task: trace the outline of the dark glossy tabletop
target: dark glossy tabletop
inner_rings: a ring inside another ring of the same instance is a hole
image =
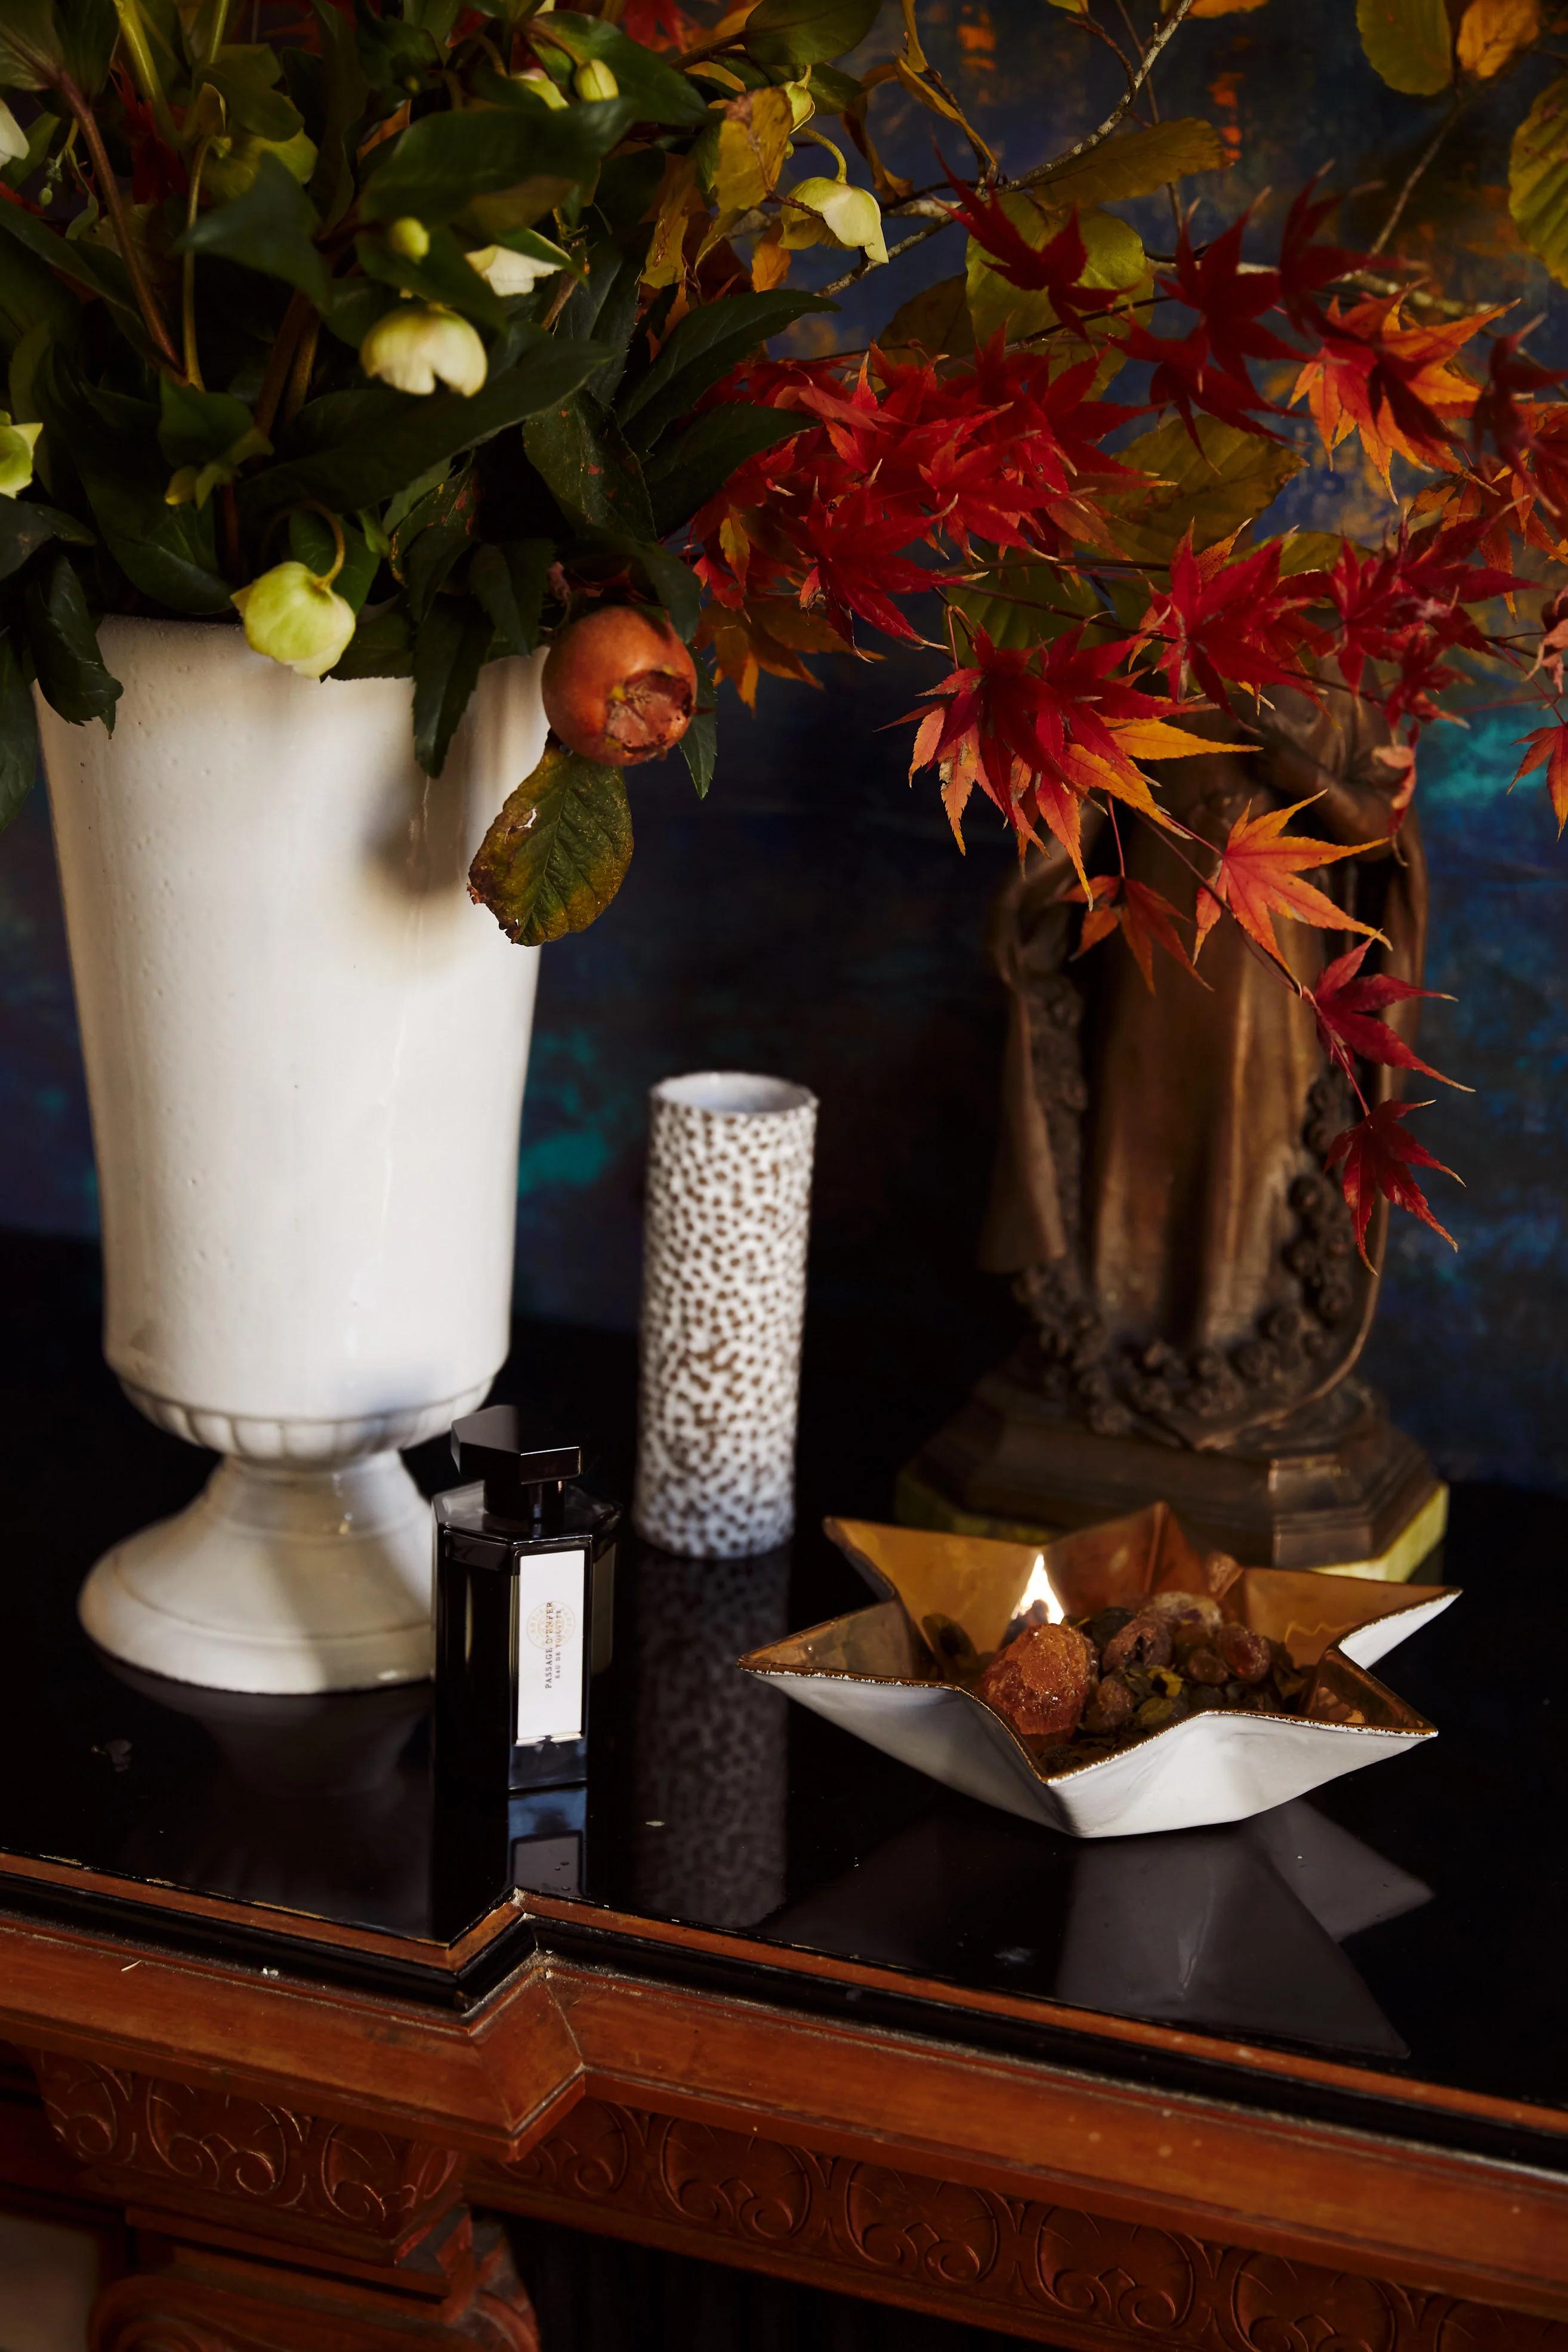
[[[963,1391],[962,1354],[897,1330],[812,1329],[800,1457],[802,1533],[784,1553],[720,1566],[623,1549],[613,1685],[594,1727],[590,1788],[496,1807],[433,1800],[426,1763],[426,1687],[280,1702],[203,1692],[121,1672],[94,1653],[75,1623],[75,1588],[111,1539],[182,1504],[203,1482],[206,1459],[140,1422],[97,1358],[97,1261],[80,1245],[0,1237],[5,1573],[0,1583],[0,1906],[199,1947],[233,1958],[432,1999],[417,1954],[454,1939],[516,1885],[549,1900],[519,1931],[562,1949],[1179,2087],[1194,2087],[1568,2169],[1568,2135],[1498,2103],[1568,2110],[1562,1945],[1567,1856],[1562,1670],[1556,1661],[1568,1503],[1493,1488],[1458,1489],[1447,1549],[1421,1573],[1465,1587],[1465,1599],[1379,1669],[1442,1737],[1248,1824],[1163,1837],[1079,1843],[957,1799],[735,1672],[741,1652],[866,1600],[865,1588],[816,1529],[824,1510],[885,1517],[898,1465]],[[500,1391],[581,1426],[604,1492],[626,1491],[635,1396],[630,1339],[524,1326]],[[279,1938],[126,1910],[116,1885],[229,1897],[278,1917]],[[289,1916],[384,1934],[380,1958],[288,1942]],[[772,1970],[767,1952],[867,1963],[874,1976]],[[1300,2070],[1251,2082],[1237,2044],[1300,2055]],[[1165,2044],[1118,2038],[1099,2017],[1190,2028]],[[16,1875],[26,1859],[80,1866],[58,1886]],[[452,1483],[439,1446],[412,1459],[427,1486]],[[658,1942],[651,1926],[672,1920],[726,1936]]]

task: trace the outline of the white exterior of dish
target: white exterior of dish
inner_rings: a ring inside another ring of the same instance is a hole
[[[1239,1821],[1289,1801],[1361,1767],[1419,1745],[1435,1733],[1221,1711],[1202,1713],[1078,1770],[1043,1780],[1004,1721],[978,1698],[956,1685],[875,1681],[843,1673],[772,1672],[744,1660],[748,1671],[885,1753],[972,1798],[1071,1835],[1086,1838],[1135,1835]],[[1337,1644],[1342,1654],[1366,1669],[1458,1596],[1447,1593],[1357,1629]]]
[[[466,895],[468,859],[506,794],[535,763],[545,737],[534,665],[490,665],[438,782],[413,761],[407,681],[309,682],[250,651],[237,626],[111,618],[100,634],[105,661],[124,688],[112,736],[39,709],[92,1116],[106,1258],[105,1354],[132,1399],[156,1423],[232,1458],[192,1511],[116,1548],[83,1591],[83,1622],[102,1645],[148,1670],[227,1688],[288,1692],[416,1678],[428,1671],[428,1517],[393,1450],[428,1436],[482,1396],[507,1352],[519,1124],[537,968]]]

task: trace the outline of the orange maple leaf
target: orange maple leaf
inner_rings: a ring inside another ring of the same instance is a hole
[[[1090,903],[1082,923],[1075,959],[1120,929],[1151,994],[1154,992],[1152,952],[1156,943],[1203,982],[1176,929],[1177,911],[1162,893],[1131,878],[1118,875],[1098,875],[1088,881],[1087,891]]]
[[[1386,842],[1338,845],[1283,833],[1287,822],[1317,795],[1253,819],[1248,807],[1233,825],[1213,877],[1198,891],[1194,957],[1226,906],[1247,934],[1277,962],[1284,963],[1271,919],[1282,915],[1321,929],[1353,930],[1382,940],[1385,935],[1348,915],[1325,894],[1299,877],[1303,873],[1370,849],[1386,847]]]
[[[1386,486],[1394,452],[1425,467],[1452,468],[1456,462],[1446,446],[1446,422],[1470,414],[1479,397],[1479,387],[1451,364],[1458,351],[1508,306],[1500,306],[1438,326],[1404,327],[1398,322],[1403,294],[1366,299],[1342,314],[1337,299],[1330,307],[1321,346],[1301,368],[1291,398],[1306,397],[1326,449],[1331,452],[1353,430]]]
[[[1568,725],[1559,724],[1533,731],[1528,738],[1519,739],[1527,748],[1510,788],[1543,763],[1546,767],[1548,785],[1552,809],[1558,822],[1560,838],[1568,821]]]

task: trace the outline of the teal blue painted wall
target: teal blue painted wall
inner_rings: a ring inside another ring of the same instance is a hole
[[[593,932],[545,951],[523,1136],[517,1297],[534,1314],[626,1328],[637,1308],[640,1158],[647,1086],[670,1071],[719,1065],[780,1072],[812,1084],[823,1102],[812,1276],[818,1304],[949,1332],[956,1358],[978,1363],[1008,1328],[1005,1295],[972,1268],[994,1132],[1001,1011],[980,950],[984,913],[1008,852],[981,828],[960,859],[930,793],[905,783],[906,730],[879,731],[908,710],[926,674],[900,656],[878,667],[831,665],[821,694],[764,687],[757,716],[726,710],[719,782],[700,808],[681,771],[633,781],[638,851],[622,898]],[[1563,1171],[1568,1160],[1568,866],[1538,790],[1506,795],[1519,721],[1477,712],[1468,729],[1434,730],[1423,752],[1422,806],[1433,870],[1432,983],[1457,1000],[1428,1008],[1427,1055],[1476,1092],[1439,1095],[1422,1132],[1468,1184],[1433,1178],[1433,1202],[1461,1244],[1457,1255],[1407,1220],[1396,1223],[1372,1365],[1402,1417],[1453,1471],[1568,1487],[1568,1276]],[[1441,108],[1384,93],[1358,57],[1348,0],[1272,0],[1261,12],[1191,27],[1161,86],[1164,110],[1209,111],[1243,131],[1243,163],[1204,192],[1210,225],[1268,185],[1284,194],[1331,154],[1342,182],[1397,176]],[[0,849],[0,1223],[89,1234],[96,1216],[90,1152],[45,811],[36,799]],[[1107,94],[1099,60],[1040,0],[940,0],[934,51],[989,20],[995,43],[983,119],[1010,154],[1038,154],[1052,120],[1079,121]],[[1500,176],[1500,121],[1521,102],[1511,84],[1481,109],[1409,226],[1416,247],[1460,189]],[[1527,274],[1482,239],[1468,268],[1475,293],[1532,295]],[[851,308],[839,332],[851,341],[919,281],[913,274]],[[923,173],[930,160],[928,122],[912,112],[890,138]],[[1293,520],[1328,520],[1337,491],[1319,486],[1288,503]],[[926,247],[918,272],[938,277],[960,263],[949,236]]]

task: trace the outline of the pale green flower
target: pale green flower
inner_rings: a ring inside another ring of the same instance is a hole
[[[430,246],[429,233],[424,223],[415,216],[403,216],[392,221],[386,231],[386,242],[393,251],[406,259],[417,262],[423,260],[428,253]]]
[[[802,181],[788,192],[780,240],[784,248],[796,249],[828,240],[845,248],[860,248],[874,266],[888,262],[881,213],[875,197],[867,190],[825,176],[814,176]],[[787,208],[799,207],[813,217],[804,220]]]
[[[35,448],[43,426],[38,423],[14,425],[5,412],[0,410],[0,495],[12,499],[26,488],[33,478]]]
[[[256,182],[263,156],[271,153],[300,185],[310,181],[317,160],[317,148],[302,130],[285,142],[270,142],[245,131],[235,137],[218,136],[211,142],[203,173],[203,188],[225,203],[247,193]]]
[[[241,614],[247,641],[253,649],[289,667],[300,677],[319,679],[338,662],[353,635],[357,620],[353,609],[326,581],[295,560],[276,565],[230,599]]]
[[[540,279],[560,271],[564,257],[542,258],[494,245],[468,252],[468,261],[496,294],[504,297],[528,293]]]
[[[370,329],[360,348],[360,363],[365,373],[409,394],[429,394],[439,382],[468,397],[478,392],[486,381],[488,363],[484,344],[471,323],[442,305],[406,301],[398,303]]]
[[[569,101],[549,74],[540,68],[532,68],[510,78],[513,82],[525,86],[551,110],[564,110]]]
[[[5,102],[0,99],[0,166],[26,158],[29,152],[28,137]]]
[[[574,87],[578,97],[584,100],[601,101],[614,100],[619,96],[619,85],[614,71],[600,59],[590,59],[578,67],[574,76]]]

